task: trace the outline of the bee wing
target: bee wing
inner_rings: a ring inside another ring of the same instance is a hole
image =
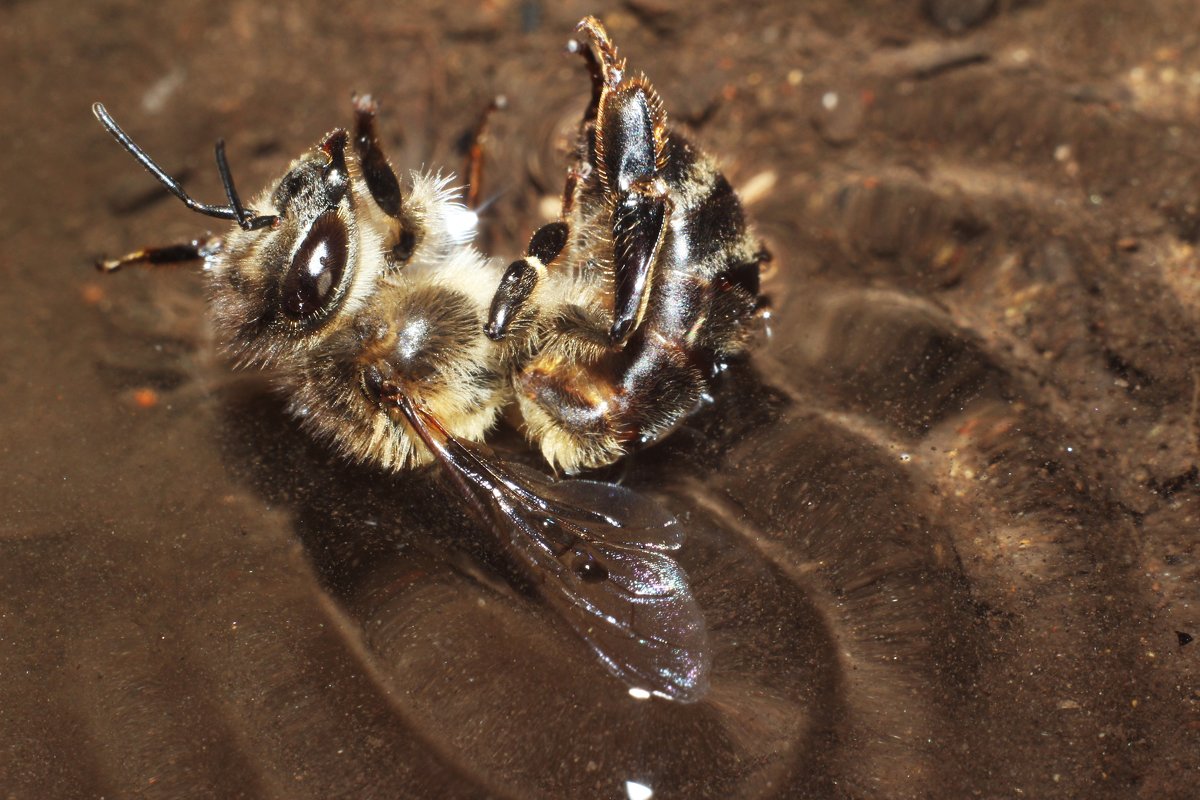
[[[699,699],[707,690],[711,659],[703,613],[692,595],[685,572],[668,553],[678,548],[685,534],[679,522],[653,501],[621,486],[590,481],[563,480],[502,460],[483,444],[459,440],[447,432],[436,419],[401,396],[397,401],[415,431],[430,448],[464,501],[511,545],[511,550],[531,573],[544,597],[570,622],[610,670],[633,687],[683,702]]]
[[[541,577],[543,594],[568,618],[611,671],[633,686],[679,700],[696,700],[707,688],[710,657],[703,614],[691,592],[685,572],[668,553],[680,546],[685,534],[679,522],[651,500],[622,486],[581,480],[558,480],[493,459],[486,463],[490,473],[505,490],[493,495],[491,522],[510,533],[514,552]]]

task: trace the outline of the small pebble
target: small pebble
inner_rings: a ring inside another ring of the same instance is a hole
[[[925,0],[925,11],[930,20],[945,30],[954,33],[962,32],[983,22],[994,12],[996,4],[994,0]]]

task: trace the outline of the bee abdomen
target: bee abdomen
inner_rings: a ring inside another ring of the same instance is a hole
[[[711,159],[697,151],[676,134],[672,136],[673,156],[683,161],[668,172],[668,183],[675,206],[670,236],[682,243],[669,241],[662,251],[669,268],[711,278],[752,257],[755,245],[748,232],[743,208],[733,188]]]
[[[707,373],[714,363],[742,350],[750,336],[749,320],[753,316],[759,296],[759,263],[758,244],[748,229],[743,209],[734,189],[712,161],[678,134],[671,134],[671,159],[666,173],[674,206],[671,224],[660,255],[664,261],[647,320],[653,333],[683,349],[695,366]]]

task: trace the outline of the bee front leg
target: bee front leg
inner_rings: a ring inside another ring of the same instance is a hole
[[[370,95],[354,96],[355,125],[354,142],[365,182],[377,206],[387,215],[399,220],[403,203],[402,193],[398,179],[380,145],[375,123],[377,104]]]
[[[464,204],[471,209],[478,208],[482,192],[482,180],[485,157],[485,145],[491,118],[494,113],[507,107],[507,98],[503,95],[497,95],[483,111],[467,144],[467,153],[463,176],[466,186]]]
[[[391,220],[392,238],[386,243],[389,249],[387,256],[388,262],[395,267],[400,267],[407,263],[414,253],[418,242],[420,225],[413,219],[411,214],[405,214],[403,193],[397,176],[382,148],[375,124],[378,105],[370,95],[356,95],[353,100],[355,115],[355,128],[353,140],[364,181],[376,205]]]
[[[210,236],[205,236],[187,242],[164,246],[143,248],[121,256],[117,258],[97,260],[96,266],[100,271],[108,273],[114,272],[126,266],[143,264],[153,266],[168,266],[203,259],[219,250],[222,241]]]
[[[354,150],[358,153],[364,179],[379,210],[397,220],[404,202],[403,194],[400,190],[400,179],[396,179],[396,170],[392,168],[379,143],[379,136],[374,123],[379,106],[370,95],[355,95],[354,100]]]

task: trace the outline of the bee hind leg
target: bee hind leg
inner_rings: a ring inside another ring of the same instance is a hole
[[[623,346],[641,323],[646,311],[652,287],[653,275],[665,233],[665,221],[670,212],[671,205],[664,188],[656,187],[652,180],[637,183],[620,199],[613,213],[612,226],[612,240],[615,278],[614,297],[614,318],[609,334],[611,345],[618,347]]]
[[[630,76],[600,21],[588,16],[577,28],[588,37],[589,48],[575,47],[584,55],[593,77],[593,101],[584,120],[585,129],[592,128],[589,163],[598,172],[601,189],[612,207],[611,230],[614,266],[614,319],[608,335],[613,347],[624,347],[644,319],[672,204],[664,175],[668,160],[666,114],[660,98],[644,75]]]

